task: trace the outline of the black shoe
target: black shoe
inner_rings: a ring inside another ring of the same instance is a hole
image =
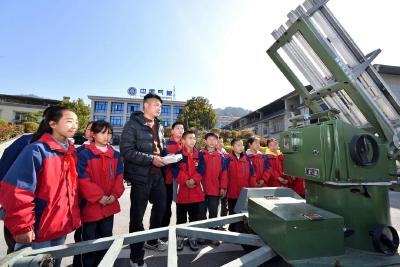
[[[188,243],[189,243],[189,247],[194,251],[196,251],[200,248],[199,247],[195,238],[189,238]]]

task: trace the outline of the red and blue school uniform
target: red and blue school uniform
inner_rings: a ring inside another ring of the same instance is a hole
[[[241,153],[239,159],[233,152],[225,159],[227,171],[227,179],[223,181],[223,185],[222,186],[227,188],[227,192],[228,206],[229,215],[235,214],[234,209],[236,205],[237,200],[239,197],[241,189],[247,187],[256,187],[256,179],[253,165],[249,157],[245,153]],[[237,231],[242,223],[234,223],[229,225],[229,231]]]
[[[269,181],[268,186],[273,187],[288,187],[294,190],[298,194],[304,198],[305,192],[305,188],[304,179],[300,178],[294,177],[284,174],[284,155],[279,151],[273,152],[267,149],[266,154],[268,156],[271,168],[270,177]],[[279,176],[289,181],[287,184],[281,183],[278,179]]]
[[[81,216],[83,224],[82,229],[82,240],[88,240],[111,236],[113,227],[113,215],[120,212],[120,205],[118,200],[124,192],[123,177],[123,167],[120,154],[108,144],[105,152],[96,147],[95,143],[85,145],[78,155],[78,170],[79,192],[81,199]],[[106,251],[84,254],[82,258],[84,266],[97,266],[103,257]],[[115,196],[115,202],[105,205],[98,203],[104,196]]]
[[[268,157],[260,152],[254,153],[247,149],[246,154],[250,159],[252,162],[254,169],[256,183],[260,181],[258,180],[263,180],[263,187],[266,187],[268,184],[270,176],[270,166]]]
[[[80,213],[78,202],[78,185],[76,167],[76,159],[75,150],[73,144],[68,142],[68,148],[63,148],[51,135],[46,133],[37,141],[26,146],[19,155],[5,176],[0,187],[0,204],[6,209],[5,224],[15,238],[16,235],[22,234],[33,230],[35,234],[35,238],[34,242],[40,242],[49,241],[61,238],[73,231],[81,225]]]
[[[218,208],[220,200],[220,193],[221,189],[227,189],[226,187],[222,187],[223,181],[226,181],[227,177],[226,178],[227,173],[226,166],[223,155],[216,150],[212,151],[206,150],[208,149],[203,149],[201,152],[203,156],[205,169],[203,178],[203,182],[205,194],[205,205],[203,218],[206,219],[207,208],[209,213],[209,218],[213,218],[217,217],[218,213]]]
[[[165,174],[165,179],[166,191],[167,199],[166,208],[162,221],[162,226],[164,227],[169,226],[172,213],[171,207],[173,199],[174,199],[174,182],[173,184],[174,179],[172,171],[172,166],[171,164],[164,166]],[[166,149],[168,154],[175,154],[181,150],[182,148],[182,144],[181,140],[177,141],[172,137],[166,141]]]
[[[195,148],[192,149],[192,151],[188,151],[186,147],[182,147],[184,148],[176,154],[182,154],[182,160],[175,164],[174,165],[172,170],[177,183],[178,184],[176,201],[177,207],[177,224],[186,223],[187,221],[187,214],[189,214],[189,221],[194,221],[202,219],[202,210],[205,197],[202,181],[204,173],[204,161],[202,153]],[[189,179],[193,179],[195,182],[195,188],[188,188],[186,183]]]

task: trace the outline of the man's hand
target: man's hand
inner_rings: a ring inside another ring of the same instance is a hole
[[[278,177],[278,179],[281,183],[286,184],[288,184],[288,180],[284,178],[280,177]]]
[[[99,201],[100,204],[104,206],[108,204],[107,203],[109,199],[109,197],[107,196],[103,196]]]
[[[226,189],[222,189],[221,187],[220,192],[221,199],[222,197],[223,199],[226,195],[227,190]]]
[[[30,231],[22,234],[16,235],[15,239],[16,243],[29,244],[35,239],[35,235],[33,230]]]
[[[164,164],[161,158],[162,157],[156,156],[154,156],[153,161],[154,162],[152,162],[154,166],[159,167],[159,168],[164,166]]]

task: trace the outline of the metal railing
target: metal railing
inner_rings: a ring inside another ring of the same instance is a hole
[[[34,250],[28,247],[8,255],[0,260],[0,266],[11,266],[15,267],[24,266],[41,266],[42,262],[49,259],[49,256],[56,258],[60,258],[103,250],[108,250],[99,265],[100,267],[113,266],[121,251],[125,246],[136,243],[162,238],[168,237],[168,267],[173,267],[178,266],[178,257],[176,245],[176,235],[211,240],[216,240],[225,242],[259,247],[259,248],[222,266],[256,266],[267,261],[276,255],[257,235],[208,229],[213,228],[227,224],[247,221],[247,213],[240,213],[233,215],[172,226],[119,235],[92,240]]]

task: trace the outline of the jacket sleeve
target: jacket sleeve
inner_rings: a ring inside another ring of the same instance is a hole
[[[264,184],[266,185],[268,184],[271,177],[271,168],[269,163],[269,159],[268,156],[264,155],[263,154],[264,164],[264,171],[262,175],[262,179],[264,180]]]
[[[87,150],[82,150],[78,155],[78,178],[79,192],[82,197],[91,203],[97,203],[105,194],[103,189],[95,183],[91,182],[91,171],[88,165],[88,161]]]
[[[179,163],[177,164],[178,172],[176,178],[176,182],[181,185],[186,185],[186,181],[190,178],[189,177],[187,173],[188,172],[183,171],[181,168],[182,165],[184,169],[185,163]]]
[[[199,184],[203,178],[203,177],[205,173],[205,163],[203,154],[199,151],[198,153],[199,157],[199,160],[198,165],[196,169],[196,171],[192,178],[197,183],[195,184]]]
[[[35,219],[35,212],[34,214],[35,205],[34,200],[36,196],[37,174],[41,171],[43,162],[43,156],[38,146],[27,146],[19,155],[7,173],[2,182],[0,188],[0,204],[6,209],[5,224],[15,238],[16,235],[26,233],[34,229]]]
[[[124,187],[123,180],[123,167],[122,160],[119,154],[118,154],[117,158],[117,162],[116,177],[115,185],[112,191],[112,195],[117,199],[121,197],[125,189]]]
[[[249,182],[249,186],[252,187],[256,187],[256,175],[253,164],[252,163],[249,157],[245,156],[247,157],[247,159],[249,166],[250,173]]]
[[[125,124],[124,128],[121,135],[120,148],[121,154],[124,160],[124,161],[128,161],[136,164],[145,165],[151,165],[153,160],[154,156],[137,150],[137,131],[134,127],[133,123],[129,121],[129,122]]]
[[[230,159],[228,156],[227,158],[223,158],[223,164],[225,171],[224,170],[225,174],[222,178],[221,181],[221,188],[226,189],[228,188],[229,181],[229,177],[228,173],[229,169]]]
[[[227,189],[227,183],[228,185],[227,178],[227,166],[226,161],[222,155],[220,155],[221,159],[222,168],[219,179],[220,185],[220,189]]]
[[[5,149],[2,156],[0,160],[0,181],[3,180],[3,179],[7,172],[14,162],[20,153],[24,148],[26,146],[29,144],[33,136],[33,134],[28,134],[30,135],[24,135],[19,138],[16,140],[9,146]]]

